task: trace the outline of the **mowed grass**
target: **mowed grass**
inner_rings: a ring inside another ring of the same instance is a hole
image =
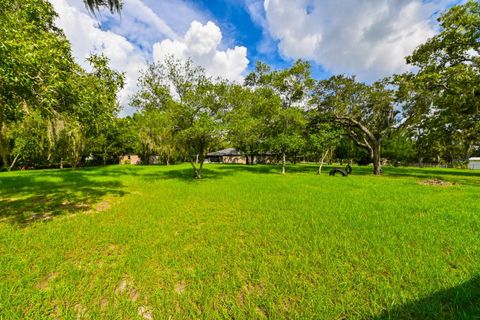
[[[369,175],[371,168],[354,167],[354,173],[346,178],[314,175],[316,167],[308,165],[290,166],[286,176],[279,175],[277,166],[206,165],[205,180],[194,181],[190,166],[116,166],[71,170],[53,170],[0,173],[0,319],[80,318],[91,319],[282,318],[346,319],[480,319],[480,172],[460,170],[404,168],[385,168],[383,177]],[[434,178],[450,181],[451,185],[425,185],[420,182]]]

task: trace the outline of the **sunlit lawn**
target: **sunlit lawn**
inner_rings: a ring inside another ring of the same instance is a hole
[[[316,167],[307,165],[289,167],[285,176],[279,175],[277,166],[206,165],[205,180],[196,181],[188,164],[166,167],[115,166],[72,170],[53,170],[0,173],[0,319],[78,318],[97,319],[230,318],[401,319],[480,319],[480,172],[442,169],[386,168],[382,177],[369,175],[371,168],[354,167],[353,175],[346,177],[328,177],[328,168],[321,177],[314,175]],[[439,185],[431,178],[438,178],[451,184]]]

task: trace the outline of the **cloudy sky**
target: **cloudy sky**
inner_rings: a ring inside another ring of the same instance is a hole
[[[140,70],[153,61],[161,61],[167,54],[173,54],[181,58],[189,57],[202,66],[213,76],[222,76],[233,81],[240,81],[255,66],[255,61],[260,60],[278,68],[289,66],[293,60],[300,58],[309,60],[313,67],[313,73],[316,78],[325,78],[337,73],[354,74],[361,80],[369,82],[408,69],[403,60],[415,47],[436,33],[438,29],[436,18],[440,12],[463,0],[199,0],[124,0],[124,7],[120,15],[104,11],[94,17],[86,10],[82,0],[51,0],[58,14],[57,24],[64,30],[72,45],[73,54],[79,63],[86,67],[85,59],[91,53],[103,53],[110,58],[112,67],[126,74],[126,87],[121,94],[122,115],[133,113],[133,109],[128,106],[129,96],[136,91],[136,80]]]

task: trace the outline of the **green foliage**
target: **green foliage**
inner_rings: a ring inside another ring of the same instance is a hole
[[[419,139],[428,136],[437,140],[432,144],[439,143],[443,145],[443,141],[452,141],[441,148],[448,149],[456,145],[463,145],[463,151],[457,153],[461,159],[466,159],[473,152],[475,144],[480,143],[479,133],[480,128],[480,2],[471,0],[461,5],[455,6],[440,16],[439,20],[441,28],[440,32],[425,43],[419,46],[411,56],[407,57],[407,62],[419,69],[417,73],[397,76],[396,82],[399,86],[398,98],[404,106],[407,123],[421,133]],[[445,157],[445,152],[439,152],[438,156]]]
[[[268,151],[268,142],[270,138],[270,132],[275,123],[275,117],[280,112],[281,100],[271,89],[259,87],[254,89],[237,85],[232,85],[228,95],[229,99],[228,104],[230,108],[225,117],[227,129],[227,139],[235,148],[243,152],[248,156],[252,156],[258,154],[262,151]]]
[[[148,164],[151,156],[161,156],[166,164],[169,164],[175,160],[178,155],[178,151],[175,131],[173,128],[175,127],[174,118],[171,113],[174,110],[165,111],[163,112],[157,109],[147,109],[134,115],[134,129],[137,136],[135,150],[141,155],[143,163]]]
[[[25,164],[42,163],[44,159],[48,159],[52,146],[51,136],[49,134],[49,128],[48,124],[38,112],[32,111],[25,115],[23,121],[14,126],[12,136],[14,143],[11,152],[15,160],[15,162],[11,164],[13,166],[19,160]]]
[[[262,63],[257,63],[255,71],[246,76],[245,83],[246,85],[255,89],[262,88],[265,90],[271,90],[281,103],[281,108],[277,109],[277,113],[271,116],[273,122],[270,127],[267,140],[267,144],[270,150],[282,156],[282,174],[285,174],[286,160],[286,155],[297,155],[304,148],[304,131],[306,124],[304,113],[308,106],[310,92],[314,85],[314,81],[311,76],[310,63],[298,59],[291,68],[282,70],[273,70],[268,66]]]
[[[417,146],[416,141],[413,140],[407,131],[403,130],[397,131],[391,136],[384,141],[384,147],[382,153],[383,157],[387,158],[391,163],[395,165],[404,164],[408,164],[416,162],[418,158],[417,153],[420,148],[416,148]]]
[[[321,175],[322,165],[329,153],[333,154],[334,149],[338,146],[344,133],[341,128],[337,127],[327,118],[321,116],[314,110],[308,114],[308,123],[306,133],[306,144],[304,150],[306,154],[312,157],[319,162],[319,169],[317,173]]]
[[[88,58],[93,70],[86,72],[72,60],[68,40],[54,24],[56,14],[47,0],[0,0],[0,7],[0,133],[0,151],[2,166],[8,168],[14,165],[51,166],[68,161],[73,167],[86,158],[94,162],[112,163],[123,153],[139,152],[146,164],[152,155],[158,156],[166,163],[182,160],[190,161],[197,177],[201,176],[202,167],[207,153],[224,146],[232,146],[251,157],[261,153],[272,153],[281,161],[284,174],[287,159],[295,160],[299,156],[322,161],[330,150],[340,158],[370,158],[374,165],[374,174],[380,174],[382,153],[393,161],[428,161],[462,163],[480,148],[480,47],[479,43],[480,5],[476,0],[453,7],[439,18],[440,32],[415,50],[406,61],[417,68],[419,72],[399,75],[367,85],[356,81],[354,77],[339,75],[316,82],[312,78],[309,63],[298,59],[290,68],[276,70],[258,60],[255,70],[246,76],[244,85],[228,83],[221,79],[212,79],[190,60],[180,61],[171,56],[161,63],[152,63],[142,73],[138,83],[139,91],[131,97],[131,104],[141,111],[132,118],[124,121],[117,119],[119,108],[117,94],[124,84],[124,76],[109,68],[106,57],[94,55]],[[120,10],[122,1],[86,0],[85,4],[94,12],[105,6],[113,11]],[[313,124],[310,110],[312,105],[321,121]],[[364,152],[352,147],[349,141],[354,141]],[[401,107],[404,111],[402,120],[397,114]],[[350,140],[340,139],[341,134],[347,134]]]
[[[51,115],[55,109],[63,107],[71,101],[71,90],[69,78],[73,75],[72,67],[74,63],[70,53],[69,43],[61,31],[54,26],[55,13],[51,5],[43,0],[8,1],[2,0],[0,4],[0,59],[0,120],[0,152],[2,156],[3,167],[7,167],[9,163],[9,147],[10,143],[7,133],[10,127],[14,127],[17,121],[21,121],[28,110],[36,110],[44,116]]]
[[[267,143],[271,150],[277,154],[295,155],[299,153],[304,147],[305,142],[304,137],[304,133],[307,122],[301,109],[289,108],[287,109],[280,109],[278,114],[274,118],[274,122],[271,131],[270,137]]]
[[[44,0],[0,1],[0,62],[0,147],[3,167],[10,167],[10,160],[20,160],[29,165],[51,165],[56,158],[64,158],[67,153],[72,166],[76,165],[83,155],[85,139],[100,134],[104,127],[113,122],[119,108],[116,94],[123,85],[123,75],[108,68],[108,60],[102,56],[92,56],[88,59],[94,70],[89,73],[81,69],[72,59],[69,44],[62,31],[55,26],[54,21],[56,15],[50,3]],[[69,153],[59,141],[69,141],[72,145]]]
[[[196,177],[201,178],[202,169],[206,154],[219,146],[224,136],[224,126],[222,122],[228,101],[227,95],[228,85],[220,81],[214,82],[206,76],[203,69],[194,65],[191,60],[183,61],[178,60],[173,57],[169,57],[161,64],[155,63],[150,65],[143,73],[139,82],[140,91],[132,98],[132,104],[141,109],[143,113],[137,117],[141,148],[145,153],[161,153],[166,157],[167,161],[177,155],[181,156],[191,162]]]
[[[334,118],[337,123],[341,124],[351,139],[355,141],[358,146],[367,150],[374,165],[374,174],[381,174],[381,149],[383,140],[392,134],[398,121],[397,112],[394,107],[394,92],[388,88],[388,84],[387,80],[379,81],[374,83],[370,86],[356,81],[354,77],[334,76],[329,79],[319,81],[313,95],[313,102],[319,113]]]

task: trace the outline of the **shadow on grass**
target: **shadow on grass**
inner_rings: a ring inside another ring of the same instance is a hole
[[[441,169],[430,169],[403,167],[383,167],[384,172],[383,176],[388,177],[411,177],[421,179],[430,179],[434,178],[469,185],[480,186],[480,172],[476,172],[463,170]],[[203,170],[203,180],[220,179],[233,175],[238,172],[246,172],[256,174],[280,174],[281,169],[281,165],[263,165],[259,164],[253,165],[231,164],[206,164]],[[180,168],[173,166],[170,168],[164,167],[160,170],[154,172],[150,171],[146,172],[132,168],[116,169],[112,171],[106,171],[105,175],[123,175],[127,174],[141,177],[146,180],[165,179],[174,179],[189,182],[195,182],[193,171],[190,167]],[[286,170],[286,174],[308,174],[315,175],[319,166],[315,164],[300,164],[294,165],[288,164]],[[373,167],[369,166],[353,166],[352,176],[359,175],[373,176]],[[335,164],[331,165],[325,165],[322,170],[322,175],[328,175],[329,171],[334,168],[339,168],[343,169],[345,166]]]
[[[438,179],[461,184],[465,185],[480,186],[480,172],[471,170],[449,169],[440,169],[403,167],[399,168],[393,167],[385,167],[385,175],[395,177],[412,177],[420,179]]]
[[[264,164],[247,165],[233,164],[215,164],[215,169],[223,172],[228,171],[241,171],[259,174],[281,174],[281,165],[277,164],[266,165]],[[310,173],[314,174],[318,168],[315,164],[298,164],[296,165],[287,165],[286,170],[286,174],[291,173]],[[325,170],[328,170],[328,167],[324,167]]]
[[[387,311],[372,319],[376,320],[399,319],[480,319],[480,275],[478,275],[467,282],[449,289],[439,291],[425,298],[401,306]]]
[[[102,181],[94,180],[88,177],[88,170],[44,170],[39,172],[30,172],[9,176],[0,176],[0,221],[25,226],[37,221],[49,221],[58,216],[95,209],[103,197],[108,195],[123,196],[125,192],[121,181]]]
[[[17,224],[26,225],[38,220],[50,220],[55,216],[95,209],[97,204],[103,197],[108,195],[121,196],[125,194],[122,177],[134,176],[146,181],[165,180],[169,179],[193,183],[199,182],[194,177],[192,168],[186,166],[158,167],[153,170],[148,167],[126,166],[115,166],[84,168],[76,171],[66,170],[44,170],[8,175],[0,174],[0,222],[8,222]],[[480,186],[480,172],[461,170],[439,169],[404,168],[384,167],[386,177],[414,177],[419,179],[438,178],[459,183]],[[249,165],[227,164],[206,164],[203,173],[203,180],[211,180],[222,179],[243,172],[257,174],[280,175],[281,165]],[[287,165],[287,174],[308,174],[315,175],[318,166],[314,164]],[[353,175],[372,175],[372,167],[353,166]],[[340,165],[324,166],[322,175],[327,175],[332,168],[342,168]]]

